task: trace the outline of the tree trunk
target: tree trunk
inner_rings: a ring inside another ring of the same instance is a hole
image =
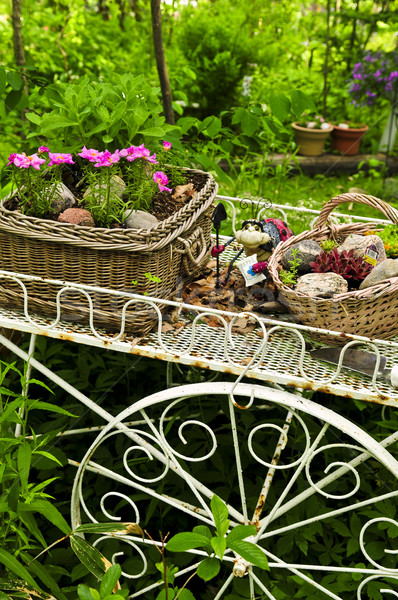
[[[161,23],[161,15],[160,0],[151,0],[152,27],[154,47],[158,73],[161,88],[163,108],[166,122],[170,124],[174,124],[174,115],[172,107],[172,99],[170,86],[165,59]]]
[[[14,54],[16,65],[23,68],[26,64],[25,60],[25,56],[23,42],[22,37],[21,14],[22,0],[12,0],[12,18],[13,36]]]
[[[22,4],[22,0],[12,0],[12,12],[11,16],[12,20],[13,36],[14,57],[16,66],[20,68],[20,72],[23,80],[23,90],[25,94],[29,93],[27,82],[25,67],[26,63],[22,35],[21,14]]]

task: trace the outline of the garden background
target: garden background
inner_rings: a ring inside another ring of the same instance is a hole
[[[396,97],[397,49],[398,8],[387,0],[324,0],[319,2],[254,0],[173,1],[161,3],[163,44],[174,113],[165,121],[154,46],[151,4],[148,0],[41,0],[34,3],[0,0],[0,159],[4,166],[11,152],[33,152],[43,143],[58,152],[76,152],[85,146],[113,150],[129,143],[154,144],[163,139],[169,140],[185,165],[199,167],[214,173],[222,194],[266,198],[275,202],[319,208],[331,197],[354,186],[397,204],[396,189],[387,193],[385,180],[392,177],[378,153],[380,139]],[[97,584],[64,541],[32,563],[33,556],[68,532],[69,494],[74,472],[67,464],[68,443],[60,445],[55,436],[76,418],[88,426],[98,424],[72,399],[45,380],[31,382],[27,396],[24,367],[2,351],[0,384],[0,557],[2,584],[13,576],[29,579],[58,599],[76,598],[78,583]],[[147,392],[148,360],[122,355],[108,356],[104,351],[39,338],[38,345],[39,359],[97,402],[115,413]],[[368,124],[369,130],[362,142],[363,161],[352,174],[338,175],[338,168],[309,177],[301,173],[290,123],[318,115],[333,123],[349,120]],[[307,538],[293,537],[284,545],[285,559],[293,562],[298,549],[341,564],[348,553],[355,563],[357,523],[344,533],[337,520],[331,520],[326,532],[314,527]],[[398,426],[392,410],[381,420],[379,407],[353,402],[347,414],[379,439]],[[309,597],[295,578],[288,582],[274,581],[276,598],[290,598],[294,585],[298,597]],[[166,378],[166,365],[151,363],[151,386],[163,390]],[[353,90],[359,65],[369,65],[369,87]],[[376,78],[366,55],[389,61],[385,72]],[[333,591],[351,599],[351,583],[340,577]],[[183,381],[203,381],[204,374],[185,368],[178,376]],[[151,505],[144,526],[157,530],[156,505]],[[2,196],[10,190],[9,169],[1,169]],[[386,500],[379,509],[393,518],[396,509],[393,501]],[[317,400],[336,408],[341,399],[317,396]],[[387,489],[393,484],[385,473],[376,482]],[[227,600],[242,599],[238,584]],[[347,537],[347,546],[333,543],[337,534]],[[157,578],[155,550],[149,577]],[[16,422],[22,427],[22,437],[11,435]],[[0,597],[17,597],[21,591],[8,591]],[[122,100],[116,106],[111,97],[116,90]],[[382,595],[375,588],[369,597],[380,600]],[[392,144],[388,155],[394,159],[397,146]],[[209,589],[201,591],[203,600],[212,595]],[[298,220],[291,227],[301,229],[306,225]],[[374,474],[369,474],[368,486],[374,484]],[[204,402],[204,411],[213,409]]]

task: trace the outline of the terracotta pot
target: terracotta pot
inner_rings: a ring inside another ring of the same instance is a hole
[[[332,150],[335,150],[340,153],[346,155],[353,155],[358,154],[361,140],[368,129],[368,125],[362,125],[357,128],[348,128],[338,125],[334,125],[332,133]]]
[[[303,127],[293,122],[292,126],[294,130],[296,143],[299,147],[298,154],[305,156],[320,156],[323,152],[326,140],[333,129],[332,125],[327,129],[319,129]]]

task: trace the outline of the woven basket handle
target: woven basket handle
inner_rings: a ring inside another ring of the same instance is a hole
[[[320,228],[325,225],[331,212],[338,206],[346,202],[351,202],[368,205],[369,206],[377,209],[394,224],[398,224],[398,211],[389,204],[375,197],[368,195],[364,195],[356,193],[346,193],[333,197],[330,201],[326,203],[322,209],[315,225],[316,228]]]

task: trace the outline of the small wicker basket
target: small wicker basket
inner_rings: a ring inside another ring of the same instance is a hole
[[[268,267],[269,273],[276,287],[286,300],[290,312],[296,316],[299,322],[308,326],[374,338],[387,339],[398,334],[398,278],[389,279],[366,289],[339,294],[330,299],[313,298],[288,287],[280,280],[279,273],[283,253],[290,247],[301,240],[313,239],[317,242],[330,238],[340,244],[351,234],[361,234],[381,226],[374,223],[363,223],[336,225],[328,222],[328,218],[333,209],[345,202],[365,204],[380,210],[393,224],[398,224],[398,211],[388,204],[372,196],[350,193],[345,193],[331,199],[323,208],[313,230],[304,232],[278,245],[271,257]],[[315,335],[316,339],[329,343],[339,343],[339,339],[334,336]],[[345,343],[343,338],[340,343]]]
[[[210,174],[184,168],[187,175],[199,173],[205,175],[205,183],[201,190],[177,212],[150,229],[116,229],[94,228],[36,218],[6,209],[3,202],[0,207],[0,269],[52,279],[101,287],[109,289],[170,299],[181,285],[195,275],[208,260],[211,246],[212,208],[218,185]],[[94,311],[94,325],[119,330],[121,322],[121,310],[127,299],[96,292],[93,297]],[[49,316],[56,315],[56,296],[59,288],[43,282],[28,282],[29,312]],[[130,305],[126,313],[126,331],[138,335],[144,335],[152,328],[157,319],[156,311],[144,302]],[[87,324],[90,310],[87,299],[80,292],[69,291],[61,297],[62,319]],[[5,279],[0,279],[0,305],[23,308],[23,292],[18,283]],[[144,276],[148,272],[152,277]]]

